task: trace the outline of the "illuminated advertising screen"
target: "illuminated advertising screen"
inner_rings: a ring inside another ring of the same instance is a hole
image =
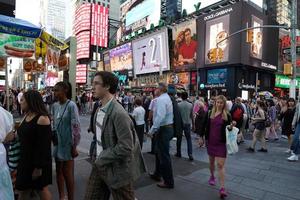
[[[222,84],[227,82],[227,69],[215,69],[211,70],[208,70],[207,73],[207,83],[210,84]]]
[[[174,27],[172,31],[173,39],[174,53],[173,62],[173,66],[175,69],[179,69],[187,67],[195,67],[196,63],[197,53],[197,41],[196,24],[196,20],[190,20],[192,21],[185,22],[178,25]]]
[[[229,57],[229,45],[228,40],[221,42],[224,39],[229,35],[229,20],[230,18],[228,14],[227,15],[210,20],[206,22],[206,30],[205,51],[205,64],[219,63],[223,62],[227,62]],[[214,49],[218,49],[217,54],[214,59],[211,55],[211,54]]]
[[[109,53],[111,70],[113,71],[132,70],[133,67],[132,62],[132,50],[131,43],[127,43],[110,50]]]
[[[133,41],[132,45],[133,49],[134,65],[134,70],[136,75],[150,73],[155,72],[159,72],[160,70],[164,71],[169,70],[168,38],[166,29],[163,30],[163,31],[152,34],[144,37],[135,41]]]
[[[110,63],[110,59],[109,52],[104,52],[103,54],[104,68],[105,71],[111,71]]]
[[[182,10],[186,9],[185,10],[187,11],[187,15],[188,14],[195,12],[195,6],[193,5],[197,5],[200,1],[200,4],[201,2],[200,9],[202,9],[209,6],[222,1],[218,0],[182,0]]]
[[[101,6],[97,4],[92,4],[92,11],[91,30],[91,44],[97,46],[103,47],[107,47],[108,39],[108,19],[109,9],[105,7]]]
[[[90,30],[91,8],[91,4],[87,3],[88,4],[83,4],[76,9],[75,14],[75,24],[74,26],[76,36],[79,32],[86,30]]]
[[[159,24],[161,8],[161,1],[159,0],[145,0],[143,1],[139,1],[133,8],[132,5],[126,14],[125,19],[125,25],[126,29],[125,31],[130,33],[143,28],[145,26],[147,30],[150,29],[150,25],[153,24],[156,26]]]
[[[253,29],[253,42],[251,44],[250,54],[252,58],[253,57],[258,59],[262,59],[262,50],[263,34],[262,29],[256,28],[258,29]],[[252,14],[251,22],[252,20],[251,26],[254,27],[258,27],[263,25],[263,20],[262,20],[257,17],[253,15]]]
[[[85,31],[81,32],[76,35],[77,43],[77,59],[88,58],[90,57],[90,31]]]
[[[87,82],[87,65],[85,64],[80,64],[82,65],[77,65],[76,68],[76,83],[80,83],[83,84]]]

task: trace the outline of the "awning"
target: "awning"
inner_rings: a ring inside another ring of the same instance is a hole
[[[41,29],[27,21],[20,19],[15,18],[6,16],[4,15],[0,15],[0,32],[4,33],[9,34],[27,37],[33,38],[37,38],[39,37],[41,33]]]

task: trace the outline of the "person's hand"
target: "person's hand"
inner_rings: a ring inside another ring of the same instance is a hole
[[[79,154],[76,147],[73,146],[71,150],[71,156],[74,158],[78,157]]]
[[[202,137],[200,137],[198,141],[199,145],[199,146],[203,146],[204,145],[204,141]]]
[[[146,132],[146,136],[152,139],[153,137],[153,135],[148,132],[147,134]]]
[[[9,133],[8,133],[4,141],[4,143],[6,143],[10,142],[14,140],[16,136],[16,133],[12,131]]]
[[[32,180],[36,180],[37,179],[41,176],[42,176],[42,169],[35,168],[33,171],[32,176]]]

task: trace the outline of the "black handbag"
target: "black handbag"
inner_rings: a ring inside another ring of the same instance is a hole
[[[52,142],[54,146],[57,146],[58,144],[58,138],[57,131],[56,131],[59,126],[61,122],[67,107],[70,101],[71,100],[69,100],[66,105],[63,112],[59,122],[57,126],[56,125],[56,129],[52,131]]]

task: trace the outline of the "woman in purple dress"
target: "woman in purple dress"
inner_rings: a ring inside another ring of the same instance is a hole
[[[203,132],[202,130],[201,133],[202,138],[205,135],[207,146],[207,150],[209,157],[210,167],[210,171],[211,175],[209,181],[210,186],[216,184],[214,173],[215,169],[215,161],[217,162],[218,172],[220,184],[221,187],[219,191],[220,197],[223,198],[227,196],[227,192],[225,190],[225,169],[224,167],[227,153],[226,144],[226,126],[231,124],[231,116],[226,108],[226,98],[222,95],[216,97],[212,110],[208,111],[203,128]],[[202,141],[203,144],[203,138]]]

